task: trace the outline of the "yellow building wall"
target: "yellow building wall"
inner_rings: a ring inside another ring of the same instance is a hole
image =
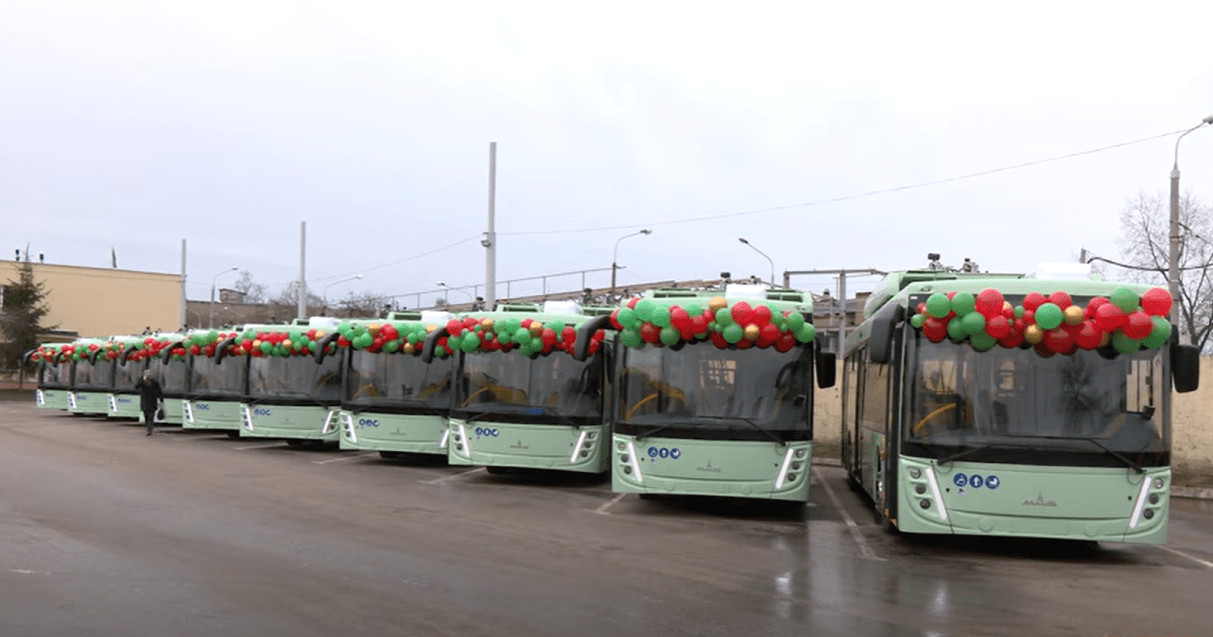
[[[46,295],[43,301],[50,313],[43,320],[43,326],[76,332],[81,336],[103,336],[137,334],[149,326],[153,329],[174,330],[180,327],[181,275],[112,269],[32,263],[35,281],[43,283]],[[0,286],[18,281],[23,263],[9,262],[0,266]]]

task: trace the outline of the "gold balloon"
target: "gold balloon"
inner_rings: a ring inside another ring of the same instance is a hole
[[[414,344],[405,342],[402,349],[405,353],[412,354],[414,351]]]
[[[1078,325],[1082,323],[1084,318],[1084,313],[1082,309],[1076,306],[1069,306],[1063,312],[1064,318],[1064,322],[1069,325]]]
[[[723,297],[718,296],[710,299],[709,304],[709,310],[714,314],[720,309],[727,307],[727,300]]]
[[[539,321],[533,321],[530,326],[529,330],[533,336],[538,336],[542,333],[543,329],[543,324]]]
[[[750,324],[744,328],[743,334],[745,339],[753,341],[759,337],[760,332],[760,328],[754,324]]]
[[[425,333],[429,333],[437,329],[437,326],[433,324],[427,324],[425,327]]]
[[[493,328],[493,320],[490,318],[486,318],[481,321],[481,326],[484,330],[488,331]]]
[[[1039,343],[1043,340],[1044,332],[1037,325],[1031,325],[1026,328],[1024,332],[1024,340],[1029,343],[1034,345]]]
[[[381,328],[377,323],[370,323],[367,327],[367,331],[373,335]]]

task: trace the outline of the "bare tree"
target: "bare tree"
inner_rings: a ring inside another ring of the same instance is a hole
[[[241,270],[239,277],[232,288],[242,293],[244,303],[254,304],[266,302],[267,291],[265,286],[254,282],[251,273],[246,270]]]
[[[1213,209],[1190,194],[1185,194],[1179,201],[1179,220],[1181,228],[1181,240],[1178,263],[1180,271],[1179,294],[1180,330],[1191,336],[1191,342],[1205,352],[1209,345],[1213,330]],[[1168,283],[1170,221],[1169,200],[1161,194],[1139,193],[1135,198],[1129,199],[1121,213],[1121,237],[1117,239],[1126,263],[1122,264],[1130,280],[1167,287]]]
[[[368,291],[358,292],[351,291],[343,298],[335,304],[335,309],[344,317],[378,317],[388,302],[388,297]]]
[[[279,293],[273,296],[268,299],[268,304],[288,308],[297,307],[299,283],[298,281],[292,281]],[[310,288],[305,287],[305,308],[318,308],[322,306],[323,302],[322,298],[312,292]]]

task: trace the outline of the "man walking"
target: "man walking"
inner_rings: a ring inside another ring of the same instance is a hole
[[[147,426],[147,437],[152,435],[158,405],[163,396],[160,384],[152,375],[151,370],[144,370],[141,378],[136,384],[136,389],[140,394],[141,409]]]

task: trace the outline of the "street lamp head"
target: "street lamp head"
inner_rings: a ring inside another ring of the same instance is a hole
[[[639,231],[641,235],[647,235],[651,234],[652,230],[647,228],[646,228]]]
[[[1205,117],[1202,121],[1204,124],[1209,125],[1213,125],[1213,114],[1208,115],[1210,116]]]
[[[749,243],[745,238],[739,237],[739,240],[741,243],[749,245]]]
[[[442,281],[437,281],[436,284],[437,286],[442,287],[446,287],[446,284]]]

